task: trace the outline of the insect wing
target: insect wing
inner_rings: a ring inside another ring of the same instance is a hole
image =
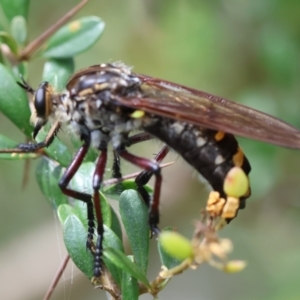
[[[211,129],[219,130],[248,138],[254,139],[290,148],[300,149],[300,130],[276,118],[262,112],[217,96],[166,81],[142,75],[136,75],[141,79],[142,83],[141,87],[143,92],[144,97],[126,98],[119,97],[118,101],[127,106],[160,116],[182,121]]]

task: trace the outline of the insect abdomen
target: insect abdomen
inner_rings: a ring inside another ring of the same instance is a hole
[[[217,131],[199,127],[183,122],[160,118],[150,124],[144,127],[146,131],[166,143],[169,147],[173,149],[205,178],[215,191],[219,192],[221,196],[226,199],[226,195],[223,190],[223,184],[226,176],[230,169],[237,166],[242,168],[247,176],[251,169],[248,159],[244,155],[237,141],[233,135]],[[250,196],[250,190],[248,194],[240,198],[240,209],[245,207],[245,199]]]

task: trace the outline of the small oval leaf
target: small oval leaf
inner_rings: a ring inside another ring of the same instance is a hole
[[[148,260],[149,246],[149,236],[148,213],[148,209],[141,199],[136,191],[132,190],[128,190],[121,193],[119,205],[121,217],[125,228],[134,257],[136,263],[145,275],[147,271]]]
[[[73,215],[77,217],[81,224],[81,227],[85,229],[85,238],[87,235],[87,216],[86,212],[87,212],[85,203],[79,201],[75,201],[73,206],[66,204],[60,205],[57,212],[61,223],[64,224],[67,218],[71,215]],[[124,249],[121,241],[115,233],[108,227],[105,224],[104,227],[103,248],[111,247],[120,251],[124,253]],[[119,286],[121,286],[122,276],[122,272],[116,265],[111,263],[112,262],[104,258],[103,258],[105,265]],[[96,242],[96,238],[94,238],[94,242]],[[92,274],[92,271],[89,273]],[[74,252],[73,255],[74,257]],[[77,266],[77,261],[76,264]]]
[[[85,227],[82,223],[77,216],[70,211],[71,214],[69,216],[66,220],[64,224],[63,229],[64,241],[68,252],[73,261],[78,268],[90,279],[93,277],[93,273],[94,263],[93,255],[86,248],[87,231]]]
[[[27,36],[27,24],[26,19],[22,16],[16,16],[12,19],[11,26],[11,31],[12,35],[14,38],[18,43],[18,44],[22,45],[25,43]]]
[[[60,29],[50,38],[46,44],[45,48],[41,52],[42,57],[56,58],[64,58],[71,57],[86,50],[92,46],[100,37],[104,29],[104,22],[100,18],[93,16],[85,17],[74,21],[64,26]]]

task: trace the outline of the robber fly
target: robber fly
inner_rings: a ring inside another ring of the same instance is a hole
[[[48,82],[42,82],[36,91],[24,81],[18,84],[33,95],[34,111],[32,117],[34,124],[33,139],[47,122],[51,122],[52,126],[45,140],[39,143],[21,144],[14,149],[5,149],[0,152],[18,153],[35,152],[50,145],[63,124],[67,124],[72,132],[80,138],[82,144],[60,181],[59,185],[63,193],[87,204],[88,229],[87,246],[94,253],[94,275],[97,279],[101,274],[103,234],[104,230],[99,196],[98,192],[102,181],[107,159],[107,148],[110,143],[115,153],[116,161],[120,157],[145,170],[136,179],[137,189],[149,208],[149,224],[152,232],[158,232],[160,191],[162,180],[159,163],[167,154],[169,148],[174,150],[206,179],[214,190],[227,200],[223,188],[223,182],[229,170],[238,165],[248,175],[251,169],[249,162],[239,147],[234,134],[290,148],[300,149],[300,131],[288,124],[264,113],[207,93],[148,76],[132,73],[130,68],[121,63],[95,65],[77,72],[69,79],[64,93],[56,93]],[[83,192],[70,189],[68,185],[84,159],[90,146],[100,150],[92,182],[94,193],[90,195]],[[130,153],[126,149],[133,143],[155,137],[166,144],[155,161],[150,160]],[[155,178],[154,192],[152,199],[143,187],[153,174]],[[250,188],[239,200],[239,208],[244,208],[246,198],[250,196]],[[92,241],[95,227],[98,234],[96,245]],[[118,174],[119,163],[115,163],[115,173]],[[95,208],[97,226],[94,226],[94,208]],[[131,136],[133,132],[139,130],[141,134]],[[226,221],[235,217],[236,213]]]

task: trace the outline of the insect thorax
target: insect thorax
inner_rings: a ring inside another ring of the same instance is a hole
[[[70,130],[80,137],[88,135],[91,137],[91,145],[96,148],[101,149],[106,147],[111,140],[114,148],[123,147],[127,142],[128,134],[133,130],[140,129],[141,125],[141,120],[130,116],[134,110],[118,103],[118,97],[122,97],[123,100],[127,97],[138,97],[140,94],[140,81],[136,76],[132,75],[129,68],[122,65],[116,65],[104,64],[97,67],[97,71],[93,71],[93,66],[77,73],[72,77],[67,85],[67,93],[63,100],[63,109],[58,110],[56,117],[61,119],[65,123],[69,124]]]

